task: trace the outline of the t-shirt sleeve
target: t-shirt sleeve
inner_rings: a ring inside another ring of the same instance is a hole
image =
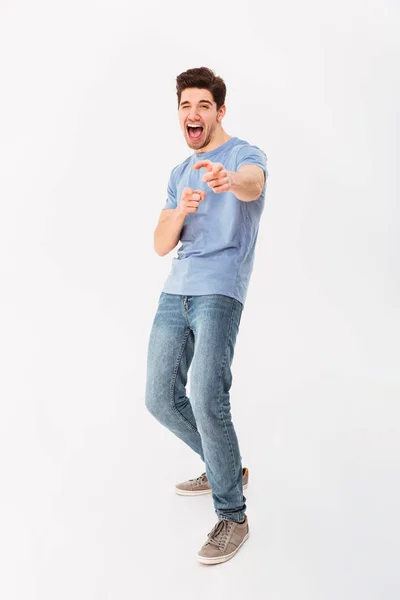
[[[171,173],[168,184],[167,189],[167,198],[163,207],[163,209],[171,209],[176,208],[177,204],[176,191],[176,183],[174,175],[175,173],[175,168],[174,168]]]
[[[267,162],[267,157],[264,151],[254,145],[248,144],[243,146],[238,150],[237,157],[237,164],[236,169],[238,170],[241,166],[254,164],[262,168],[265,176],[265,185],[268,177]]]

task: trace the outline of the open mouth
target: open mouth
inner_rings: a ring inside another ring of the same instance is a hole
[[[194,141],[199,140],[202,135],[203,131],[203,127],[201,126],[194,126],[187,125],[186,130],[187,128],[188,135],[190,139]]]

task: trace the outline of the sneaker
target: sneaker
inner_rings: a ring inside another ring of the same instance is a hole
[[[198,477],[194,479],[190,479],[181,483],[178,483],[175,485],[176,493],[180,495],[196,495],[211,494],[212,490],[206,474],[205,472]],[[243,489],[246,489],[248,486],[248,480],[249,472],[247,467],[243,467],[243,475],[242,479],[243,485]]]
[[[227,561],[233,557],[250,535],[247,516],[245,513],[244,518],[244,523],[239,523],[233,520],[220,519],[208,534],[207,539],[197,554],[198,561],[205,564],[215,564]]]

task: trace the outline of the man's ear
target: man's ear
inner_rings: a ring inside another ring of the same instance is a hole
[[[225,116],[226,112],[226,106],[225,104],[221,106],[218,112],[218,121],[222,121],[222,118]]]

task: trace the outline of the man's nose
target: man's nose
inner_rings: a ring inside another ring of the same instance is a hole
[[[196,108],[192,108],[189,113],[189,119],[192,123],[193,122],[197,120],[198,120],[198,112]]]

